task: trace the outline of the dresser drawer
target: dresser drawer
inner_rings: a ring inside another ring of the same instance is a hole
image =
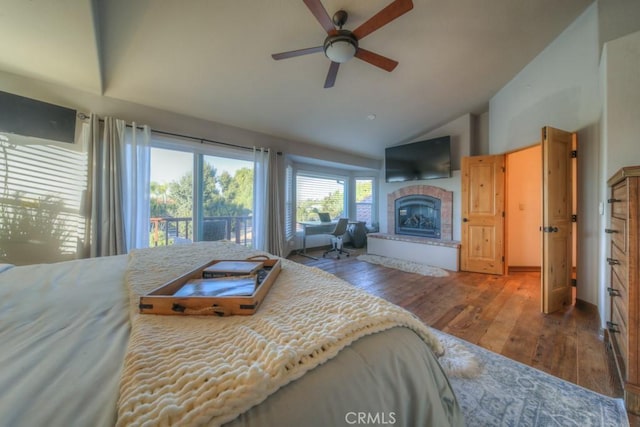
[[[619,248],[612,242],[610,246],[611,249],[609,257],[607,259],[608,264],[610,265],[612,270],[618,275],[620,279],[626,283],[627,277],[626,270],[627,272],[627,255]]]
[[[627,222],[628,221],[613,217],[612,216],[610,226],[606,229],[606,233],[610,235],[611,241],[626,255],[628,250],[627,245]]]
[[[609,330],[610,334],[617,345],[619,352],[619,356],[622,358],[626,372],[628,365],[628,353],[627,328],[621,313],[620,313],[616,304],[613,304],[611,308],[611,320],[612,324]]]
[[[627,197],[627,186],[626,181],[618,184],[612,188],[611,210],[613,218],[617,218],[625,220],[627,219],[628,202]]]
[[[612,269],[610,273],[610,289],[609,294],[613,302],[616,298],[622,304],[626,307],[629,301],[628,287],[626,281],[622,280],[622,278],[618,276],[617,272]]]

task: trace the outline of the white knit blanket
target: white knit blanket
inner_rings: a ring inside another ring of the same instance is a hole
[[[213,259],[243,259],[261,253],[227,242],[208,242],[133,251],[130,256],[126,279],[130,290],[132,329],[121,380],[118,407],[118,426],[218,425],[231,420],[265,399],[281,387],[333,357],[343,348],[363,336],[398,326],[411,327],[439,356],[445,351],[439,341],[421,321],[403,309],[365,292],[330,274],[283,259],[282,270],[257,313],[250,316],[164,316],[138,313],[139,297],[169,280]]]

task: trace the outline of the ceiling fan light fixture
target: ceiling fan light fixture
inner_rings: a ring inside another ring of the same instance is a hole
[[[332,61],[338,63],[343,63],[354,57],[358,48],[358,43],[354,36],[349,31],[343,30],[339,30],[337,35],[328,36],[325,40],[324,45],[324,54]]]

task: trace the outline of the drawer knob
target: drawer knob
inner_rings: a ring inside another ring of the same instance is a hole
[[[608,228],[604,230],[605,232],[605,233],[609,234],[618,233],[618,230],[612,229],[608,229]]]
[[[620,291],[611,287],[608,287],[607,289],[609,296],[613,296],[611,297],[617,296],[621,296]]]
[[[613,322],[607,321],[606,324],[607,324],[607,328],[610,332],[615,333],[620,333],[620,331],[618,328],[618,324]]]
[[[607,261],[609,265],[619,265],[620,263],[617,259],[609,258],[607,258]]]

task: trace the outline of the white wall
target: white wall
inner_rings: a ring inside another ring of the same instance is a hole
[[[570,131],[576,131],[597,121],[600,113],[600,102],[598,86],[598,69],[599,59],[597,9],[594,3],[555,40],[490,100],[490,154],[497,154],[528,146],[540,141],[542,127],[548,125]]]
[[[607,179],[623,166],[640,165],[640,31],[610,42],[605,45],[606,55],[606,102],[605,116],[606,124],[606,130],[604,144],[607,152],[605,175]]]

